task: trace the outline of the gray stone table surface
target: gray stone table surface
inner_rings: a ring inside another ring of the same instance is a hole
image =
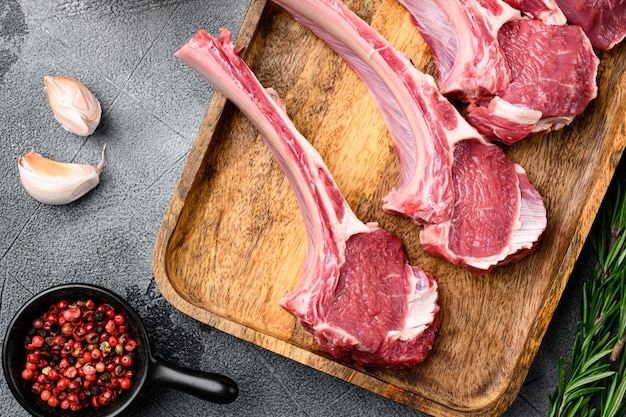
[[[243,0],[182,1],[178,0],[0,0],[0,321],[0,333],[4,335],[9,320],[26,299],[52,285],[79,281],[97,283],[117,291],[133,305],[150,329],[154,354],[178,365],[226,374],[237,381],[241,389],[239,400],[227,405],[215,405],[171,389],[149,388],[127,415],[144,416],[359,416],[424,416],[419,412],[225,334],[188,317],[171,306],[160,293],[152,276],[151,259],[157,231],[214,90],[172,55],[200,27],[214,34],[221,27],[230,28],[236,35],[249,3]],[[521,392],[505,417],[547,416],[548,398],[556,383],[557,358],[568,357],[576,326],[578,296],[581,283],[588,276],[591,257],[587,247],[575,270]],[[106,164],[98,187],[74,203],[63,206],[44,205],[31,198],[20,185],[16,158],[32,149],[49,158],[96,165],[103,144],[107,143]],[[43,76],[66,75],[82,81],[96,94],[103,106],[103,121],[94,134],[85,139],[64,131],[52,116],[43,87]],[[3,373],[0,377],[0,416],[23,417],[26,413],[9,392]],[[620,178],[624,179],[624,165],[619,166]]]

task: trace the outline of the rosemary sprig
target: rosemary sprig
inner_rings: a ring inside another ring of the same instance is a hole
[[[598,226],[593,231],[591,242],[598,259],[589,282],[583,284],[579,309],[579,322],[571,356],[569,378],[562,357],[558,362],[559,378],[556,390],[550,397],[549,417],[572,417],[576,416],[595,417],[617,417],[626,415],[626,362],[622,351],[626,338],[626,193],[619,187],[612,201],[608,199],[604,204]]]

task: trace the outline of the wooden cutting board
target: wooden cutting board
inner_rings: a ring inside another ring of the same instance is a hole
[[[304,226],[290,185],[249,121],[219,94],[214,96],[173,195],[157,237],[153,258],[154,277],[163,295],[179,310],[205,323],[240,338],[414,408],[439,416],[495,416],[507,409],[519,391],[592,224],[625,145],[626,44],[600,54],[599,95],[582,116],[560,132],[528,139],[505,149],[509,156],[527,170],[530,179],[545,200],[549,225],[535,255],[482,277],[425,254],[419,247],[418,228],[405,219],[383,213],[380,199],[398,182],[399,165],[381,115],[360,79],[333,51],[274,4],[253,0],[235,43],[245,47],[242,55],[264,85],[275,88],[282,97],[297,127],[321,153],[349,203],[363,221],[376,221],[399,236],[404,242],[411,262],[434,274],[439,283],[442,322],[434,347],[426,362],[406,371],[357,368],[331,360],[276,302],[298,281],[306,249]],[[428,48],[410,22],[408,13],[394,0],[352,0],[345,3],[410,57],[417,67],[435,76],[434,64]]]

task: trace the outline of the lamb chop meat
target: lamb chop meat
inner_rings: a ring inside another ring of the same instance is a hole
[[[558,4],[570,23],[581,26],[591,41],[594,47],[605,50],[611,49],[618,43],[623,40],[626,35],[626,0],[600,0],[596,1],[580,0],[557,0]]]
[[[507,60],[512,76],[511,82],[494,97],[486,97],[469,104],[467,111],[468,120],[485,136],[497,138],[508,145],[527,136],[557,130],[571,123],[575,116],[581,114],[589,103],[597,94],[596,75],[599,61],[594,53],[590,42],[580,27],[571,25],[563,26],[550,26],[536,20],[525,19],[507,23],[502,28],[498,36],[498,42]]]
[[[292,14],[294,18],[312,31],[343,57],[365,83],[382,113],[388,127],[400,162],[401,172],[399,185],[383,199],[383,209],[406,216],[424,227],[420,235],[424,249],[457,265],[466,266],[482,273],[488,272],[492,267],[518,259],[533,251],[546,226],[546,213],[540,196],[528,180],[523,169],[508,158],[500,147],[488,142],[468,123],[439,91],[432,77],[416,69],[405,55],[395,50],[391,44],[338,0],[272,0]],[[468,234],[464,224],[477,226]],[[491,234],[498,233],[498,242],[494,243]],[[479,248],[475,251],[457,250],[468,247]],[[492,223],[486,229],[484,221],[487,217]],[[478,160],[473,166],[466,163]]]
[[[546,133],[564,127],[580,114],[597,94],[596,76],[599,61],[589,40],[580,27],[568,25],[550,25],[538,20],[522,18],[519,12],[500,0],[429,0],[424,7],[424,1],[412,0],[399,0],[410,13],[418,29],[433,51],[439,75],[439,84],[443,93],[469,104],[467,111],[468,120],[487,138],[511,144],[532,134]],[[491,60],[485,62],[484,56],[493,56]],[[489,32],[478,28],[490,28]],[[481,67],[475,63],[485,63]]]
[[[438,287],[433,277],[418,267],[409,265],[401,241],[390,232],[373,223],[363,224],[350,208],[321,157],[311,144],[298,132],[286,113],[283,102],[273,90],[264,88],[233,47],[230,31],[223,29],[216,39],[203,30],[176,52],[176,56],[189,65],[237,106],[256,127],[288,178],[296,196],[305,224],[308,246],[302,275],[296,286],[285,295],[280,304],[296,316],[302,326],[318,341],[322,348],[337,359],[363,366],[403,368],[423,362],[431,348],[439,322]]]
[[[546,224],[545,211],[541,197],[534,189],[523,169],[517,165],[511,164],[504,155],[493,147],[481,146],[480,142],[467,140],[460,143],[455,147],[455,163],[452,168],[453,181],[457,198],[454,204],[454,211],[471,215],[454,216],[445,222],[425,225],[420,235],[420,241],[426,251],[439,256],[457,264],[468,264],[475,270],[489,270],[493,265],[520,260],[535,250],[535,245],[530,245],[529,241],[537,238],[537,231],[545,228]],[[514,212],[517,207],[508,200],[518,192],[517,187],[521,191],[519,213]],[[518,179],[518,183],[508,180],[515,175]],[[480,177],[490,177],[492,181],[483,181]],[[477,183],[481,184],[481,188],[477,190],[473,185]],[[519,228],[518,222],[524,226]]]

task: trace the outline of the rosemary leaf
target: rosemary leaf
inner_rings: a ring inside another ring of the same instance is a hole
[[[565,397],[576,398],[589,392],[593,392],[597,391],[597,387],[592,386],[595,382],[611,376],[616,373],[613,371],[609,371],[599,372],[594,368],[594,372],[581,378],[577,379],[570,384],[566,390]]]

